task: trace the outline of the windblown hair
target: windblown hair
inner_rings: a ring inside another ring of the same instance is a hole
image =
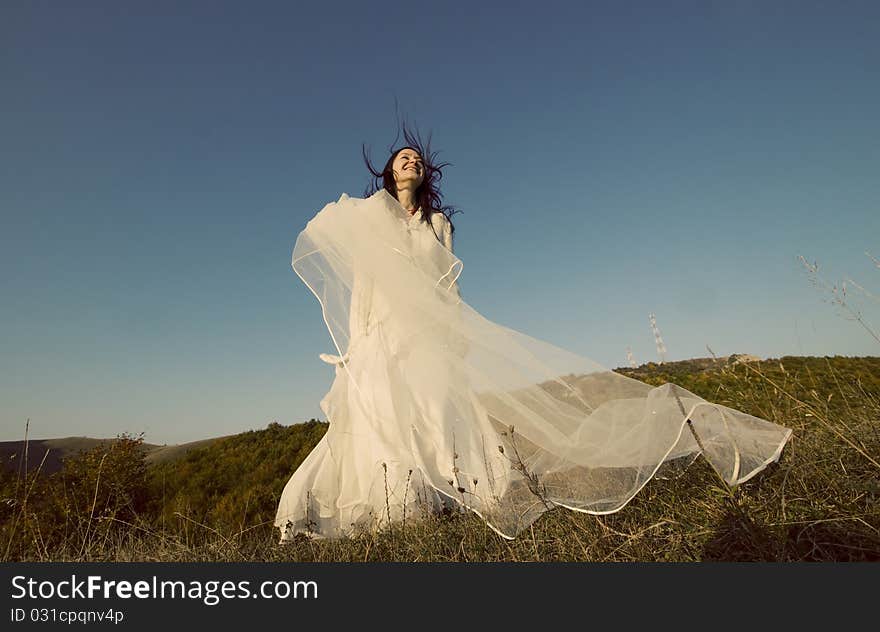
[[[362,153],[366,165],[373,177],[371,184],[365,191],[364,197],[369,197],[382,188],[389,192],[394,198],[399,200],[396,183],[392,168],[393,162],[399,152],[408,148],[419,152],[423,162],[425,174],[422,182],[415,192],[416,207],[421,209],[421,219],[433,228],[431,216],[439,211],[445,215],[450,224],[450,230],[454,235],[455,228],[451,220],[452,215],[461,211],[451,206],[442,206],[442,195],[439,188],[439,183],[442,178],[442,169],[452,163],[436,163],[437,152],[431,152],[430,145],[431,136],[429,133],[428,142],[423,142],[417,130],[415,134],[411,133],[404,121],[403,129],[406,145],[393,149],[399,137],[399,130],[394,142],[389,147],[390,155],[381,171],[375,169],[367,155],[365,148],[362,144]]]

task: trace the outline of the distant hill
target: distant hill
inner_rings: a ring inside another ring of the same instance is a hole
[[[49,439],[32,439],[27,442],[27,470],[34,471],[42,464],[41,473],[51,474],[60,470],[64,459],[92,449],[99,445],[111,443],[115,439],[104,439],[85,437],[68,437]],[[192,450],[208,446],[224,437],[216,437],[175,445],[142,444],[142,448],[146,454],[146,463],[157,464],[179,459]],[[25,460],[25,440],[0,442],[0,462],[7,467],[17,471],[22,467],[21,462]]]
[[[147,451],[146,460],[148,464],[158,464],[173,461],[181,458],[192,450],[207,447],[218,441],[228,438],[228,436],[222,436],[194,441],[182,444],[173,445],[153,446]]]
[[[724,366],[752,362],[761,362],[762,358],[749,354],[732,354],[727,356],[693,358],[679,361],[669,361],[661,364],[656,362],[648,362],[636,367],[622,367],[613,370],[627,374],[656,372],[658,370],[665,370],[670,373],[693,373],[717,370]]]
[[[880,366],[880,357],[874,356],[787,356],[763,359],[757,356],[748,354],[732,354],[728,356],[690,359],[663,363],[649,362],[634,368],[628,367],[621,367],[613,370],[619,373],[642,380],[647,378],[664,377],[695,376],[722,370],[726,367],[733,367],[744,364],[753,364],[757,367],[776,369],[781,363],[795,371],[800,370],[826,372],[829,364],[848,377],[860,376],[873,384],[878,377]]]

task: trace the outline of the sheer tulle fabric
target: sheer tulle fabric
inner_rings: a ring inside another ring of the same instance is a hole
[[[300,531],[327,537],[343,536],[436,509],[445,503],[477,513],[501,536],[513,538],[545,512],[558,506],[599,515],[620,510],[667,461],[702,453],[729,485],[745,482],[780,456],[791,430],[704,399],[676,385],[652,386],[607,370],[591,360],[486,319],[459,297],[457,282],[463,263],[428,230],[411,221],[395,198],[383,189],[366,199],[343,197],[323,208],[299,235],[293,253],[293,268],[319,300],[330,336],[341,359],[334,382],[320,404],[330,423],[326,435],[291,477],[280,499],[276,522],[285,539]]]

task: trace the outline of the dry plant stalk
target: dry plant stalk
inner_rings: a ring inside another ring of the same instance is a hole
[[[850,305],[847,299],[847,284],[857,287],[867,296],[878,300],[875,296],[850,279],[838,283],[830,284],[818,275],[818,262],[809,263],[801,254],[797,256],[808,272],[808,276],[812,284],[819,289],[830,292],[832,296],[831,303],[837,305],[851,315],[851,319],[856,321],[879,343],[880,337],[875,331],[864,319],[859,310]],[[867,252],[865,253],[880,269],[880,263]]]

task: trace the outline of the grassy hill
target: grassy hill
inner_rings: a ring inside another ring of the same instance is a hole
[[[179,446],[147,446],[129,437],[117,442],[73,438],[38,444],[68,456],[52,474],[42,471],[23,480],[14,468],[5,468],[0,486],[0,547],[5,559],[224,560],[657,560],[880,560],[880,357],[787,357],[763,360],[735,355],[616,369],[621,373],[654,385],[672,381],[707,399],[791,427],[795,434],[778,463],[735,490],[727,489],[702,459],[670,478],[652,480],[629,505],[616,514],[600,517],[558,510],[545,514],[530,531],[511,542],[503,541],[475,516],[440,516],[375,535],[330,542],[302,541],[280,548],[272,522],[280,493],[288,478],[325,433],[328,425],[316,420],[285,427],[274,423],[265,429]],[[8,450],[0,458],[11,464]]]

